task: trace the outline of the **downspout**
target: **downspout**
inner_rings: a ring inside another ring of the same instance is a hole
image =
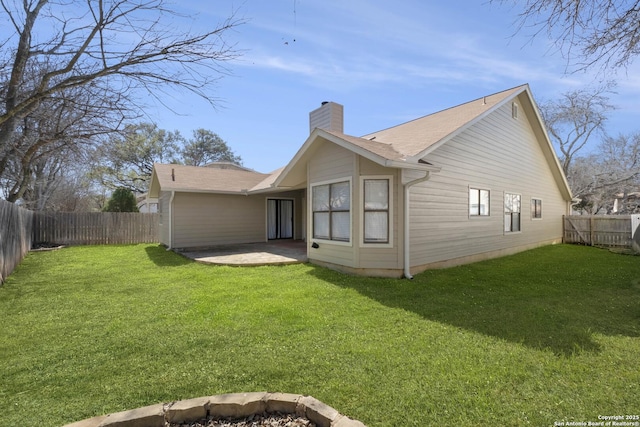
[[[169,224],[169,246],[168,244],[167,250],[171,250],[173,246],[173,202],[175,194],[175,191],[171,191],[171,195],[169,201],[169,216],[168,220]]]
[[[410,187],[416,184],[426,181],[430,178],[430,172],[427,171],[425,176],[403,184],[404,188],[404,277],[408,279],[414,279],[410,272],[410,208],[409,210],[410,202]]]

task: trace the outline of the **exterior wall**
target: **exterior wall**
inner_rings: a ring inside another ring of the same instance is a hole
[[[271,198],[294,199],[294,239],[303,239],[304,235],[302,198],[303,200],[304,190],[279,193],[250,196],[176,192],[173,202],[172,213],[170,207],[171,192],[161,192],[158,203],[160,218],[160,240],[162,244],[176,248],[187,248],[204,247],[225,244],[262,242],[267,240],[266,229],[267,225],[266,210],[266,199]],[[173,230],[170,229],[170,216],[173,216]],[[173,233],[173,243],[169,235]]]
[[[307,251],[309,260],[350,267],[356,267],[355,245],[357,241],[355,236],[356,226],[352,226],[351,237],[351,242],[337,242],[315,239],[313,237],[312,186],[315,184],[330,181],[351,179],[351,209],[352,225],[357,213],[354,209],[354,203],[357,199],[358,189],[358,181],[354,174],[356,159],[356,154],[336,145],[325,141],[317,149],[308,164],[307,231]],[[319,248],[312,248],[313,241],[319,244]]]
[[[374,269],[378,270],[387,269],[403,269],[401,237],[403,232],[399,227],[398,215],[401,211],[399,194],[402,190],[398,170],[381,166],[364,158],[359,157],[359,177],[375,178],[379,177],[390,178],[390,241],[389,245],[369,244],[363,244],[363,198],[360,179],[358,179],[358,198],[355,202],[354,213],[354,227],[357,231],[356,253],[359,267],[365,269]]]
[[[452,265],[504,254],[562,240],[562,215],[566,213],[567,204],[562,196],[541,148],[522,108],[517,119],[512,117],[512,105],[509,103],[440,147],[426,157],[428,161],[442,168],[441,172],[432,175],[431,179],[412,188],[411,193],[411,260],[412,270],[419,271],[431,266]],[[521,232],[504,233],[504,192],[521,194]],[[490,190],[490,217],[469,217],[469,187]],[[531,219],[531,198],[542,198],[542,219]]]
[[[315,152],[308,164],[308,232],[308,253],[310,261],[349,273],[378,276],[399,277],[402,273],[402,233],[397,220],[401,214],[399,190],[402,188],[397,170],[378,165],[349,151],[331,143],[325,142]],[[351,179],[351,241],[347,243],[313,239],[312,196],[311,188],[315,183],[334,182],[344,179]],[[362,177],[369,178],[383,177],[391,179],[390,196],[391,201],[390,218],[390,244],[363,244],[363,214]],[[311,248],[313,241],[319,244],[318,248]]]
[[[171,246],[170,233],[170,204],[171,192],[161,191],[158,200],[159,225],[160,237],[160,243],[167,246]]]
[[[217,194],[187,193],[176,193],[173,202],[173,248],[203,247],[223,244],[265,242],[265,221],[266,213],[264,196],[223,195]]]

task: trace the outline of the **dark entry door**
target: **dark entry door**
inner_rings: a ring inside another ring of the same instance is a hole
[[[293,239],[293,234],[294,217],[293,208],[293,200],[277,199],[268,199],[267,204],[268,216],[267,220],[268,228],[268,239]]]

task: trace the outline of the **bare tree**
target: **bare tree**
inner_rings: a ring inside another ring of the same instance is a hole
[[[605,68],[617,68],[629,66],[640,52],[640,0],[526,0],[522,2],[523,8],[519,15],[519,31],[532,26],[535,30],[534,36],[544,32],[556,42],[568,61],[579,70],[584,70],[598,64]],[[500,3],[517,3],[511,0],[491,0]]]
[[[571,166],[569,177],[569,182],[573,192],[582,202],[577,206],[589,214],[608,213],[613,213],[615,198],[621,201],[616,213],[635,213],[636,207],[629,207],[629,194],[640,192],[640,133],[629,135],[620,135],[616,137],[605,137],[599,145],[594,153],[588,156],[577,157]]]
[[[32,165],[33,181],[21,199],[22,206],[35,211],[75,212],[80,211],[98,211],[101,207],[96,199],[98,196],[97,191],[90,181],[87,176],[88,169],[83,153],[79,155],[73,151],[62,151],[54,156],[42,157]]]
[[[22,174],[11,178],[18,186],[5,191],[11,201],[18,200],[27,190],[30,165],[63,139],[66,146],[93,139],[97,134],[117,129],[125,119],[137,117],[143,105],[137,101],[141,89],[162,102],[171,87],[190,91],[215,105],[216,101],[211,92],[214,82],[227,72],[224,63],[237,55],[221,36],[242,22],[233,15],[210,30],[197,35],[174,28],[172,18],[179,18],[159,0],[0,0],[0,18],[13,28],[12,36],[0,41],[0,178],[5,183],[10,172]],[[41,112],[51,110],[51,105],[57,105],[60,111],[73,112],[86,120],[75,120],[76,127],[74,131],[65,126],[45,135],[31,125],[42,121]],[[102,119],[101,125],[90,132],[78,133],[79,123],[96,125],[98,117]]]
[[[50,172],[60,168],[53,165],[68,164],[67,158],[79,156],[86,145],[90,145],[98,138],[110,133],[113,125],[121,120],[122,112],[118,103],[121,99],[110,96],[92,85],[84,85],[61,92],[42,100],[35,109],[19,120],[15,121],[11,143],[4,146],[0,160],[3,168],[0,172],[0,182],[6,199],[10,201],[21,199],[27,192],[32,196],[41,192],[35,190],[36,180],[41,190],[43,187],[43,172],[46,168]],[[34,69],[32,75],[37,75],[42,71]],[[54,173],[51,178],[59,175]]]
[[[635,208],[631,208],[629,204],[629,194],[640,192],[640,134],[636,133],[631,135],[620,135],[616,137],[608,137],[603,140],[598,149],[599,158],[603,171],[596,186],[603,188],[610,199],[619,199],[621,205],[617,207],[617,213],[636,213]],[[610,206],[613,208],[613,201]]]
[[[566,175],[570,174],[572,161],[596,133],[604,134],[604,126],[607,119],[607,113],[614,109],[606,95],[610,91],[611,83],[591,89],[584,89],[567,92],[561,95],[559,99],[540,103],[540,108],[543,119],[553,142],[559,150],[563,169]]]

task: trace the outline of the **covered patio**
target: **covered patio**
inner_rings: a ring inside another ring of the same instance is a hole
[[[274,240],[263,243],[253,243],[243,244],[221,245],[205,248],[198,250],[191,250],[180,252],[183,256],[205,264],[241,266],[280,265],[302,263],[307,263],[306,242],[299,240]]]

